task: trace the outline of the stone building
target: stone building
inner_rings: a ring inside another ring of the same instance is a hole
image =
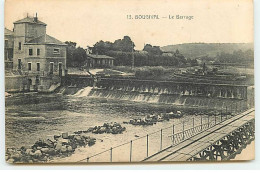
[[[115,58],[105,55],[91,54],[87,54],[87,66],[91,68],[105,68],[112,67],[114,64],[114,60]]]
[[[8,69],[12,69],[13,65],[12,67],[13,59],[13,50],[14,36],[14,32],[6,28],[5,27],[4,34],[5,41],[4,44],[4,56],[5,68]]]
[[[46,24],[40,21],[37,16],[35,17],[27,17],[18,21],[14,22],[14,29],[13,36],[14,34],[13,45],[13,67],[12,72],[17,79],[20,79],[15,81],[9,78],[6,83],[6,90],[17,91],[52,91],[60,85],[61,81],[61,77],[65,75],[66,67],[66,44],[46,34]]]

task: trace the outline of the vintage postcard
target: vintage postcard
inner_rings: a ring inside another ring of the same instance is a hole
[[[91,0],[5,0],[4,55],[5,73],[5,159],[9,164],[28,163],[34,164],[45,163],[139,163],[215,161],[254,160],[255,154],[254,64],[253,0]]]

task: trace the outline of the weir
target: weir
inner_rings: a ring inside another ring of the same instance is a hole
[[[93,77],[88,76],[72,75],[68,75],[65,79],[63,85],[70,86],[78,88],[82,88],[88,86],[92,86],[94,85],[100,89],[116,91],[132,92],[136,92],[141,94],[144,93],[149,93],[157,95],[165,94],[166,95],[192,96],[200,96],[212,98],[221,98],[240,99],[247,100],[247,90],[248,86],[246,85],[231,84],[225,83],[205,83],[201,82],[171,81],[165,81],[145,80],[141,80],[133,78],[128,79],[122,78],[100,78],[95,81]]]

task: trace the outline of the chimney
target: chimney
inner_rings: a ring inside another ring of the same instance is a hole
[[[38,22],[37,12],[36,15],[34,18],[34,22]]]

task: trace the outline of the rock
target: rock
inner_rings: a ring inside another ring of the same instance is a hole
[[[110,127],[107,131],[107,133],[112,133],[112,129]]]
[[[56,154],[55,149],[51,148],[50,147],[48,154],[53,156],[54,155]]]
[[[73,150],[71,146],[68,146],[67,149],[68,152],[72,152]]]
[[[78,135],[73,138],[76,139],[78,141],[82,140],[80,139],[82,138]]]
[[[97,134],[98,132],[98,130],[96,129],[91,132]]]
[[[38,158],[42,156],[42,154],[40,150],[36,150],[34,154],[34,157]]]
[[[61,136],[59,135],[54,135],[54,140],[58,140]]]
[[[96,140],[95,138],[91,138],[88,143],[89,146],[91,146],[95,144]]]
[[[104,127],[109,127],[109,124],[108,123],[104,123],[103,126]]]
[[[32,155],[31,154],[33,151],[33,149],[26,149],[25,153],[28,155]]]
[[[49,148],[42,148],[41,151],[43,153],[49,153]]]
[[[54,146],[54,142],[52,140],[48,139],[47,139],[46,143],[48,146],[53,148]]]
[[[45,162],[48,160],[47,156],[44,156],[41,160]]]
[[[62,133],[62,138],[64,139],[68,139],[68,133],[66,132],[67,133]]]
[[[42,147],[38,147],[35,149],[40,150],[42,149]]]
[[[61,143],[65,145],[69,143],[69,140],[67,139],[63,139],[59,141],[63,142]]]
[[[71,146],[73,150],[77,148],[77,146],[74,142],[70,144],[72,145]]]
[[[22,157],[21,153],[17,152],[13,154],[12,153],[11,158],[14,159],[15,161],[19,161],[21,158]]]
[[[87,132],[91,132],[95,129],[91,127],[87,130]]]
[[[33,160],[29,160],[28,163],[33,163]]]
[[[9,163],[14,163],[15,160],[14,159],[10,159],[6,161]]]
[[[67,152],[67,150],[66,146],[62,146],[61,149],[62,154],[63,153]]]
[[[9,158],[10,160],[10,156],[8,155],[6,155],[5,158],[6,162]]]
[[[60,142],[58,142],[55,147],[56,150],[60,151],[62,147],[62,143]]]
[[[106,131],[106,127],[101,127],[99,131],[101,133],[107,132]]]
[[[31,157],[26,155],[24,155],[22,156],[20,161],[22,162],[20,163],[28,163],[29,161],[30,159],[31,161]]]

